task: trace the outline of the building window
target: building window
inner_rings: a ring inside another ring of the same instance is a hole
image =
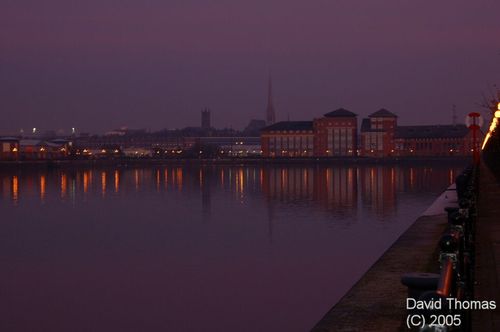
[[[333,152],[334,155],[339,155],[340,153],[340,129],[336,128],[333,131]]]

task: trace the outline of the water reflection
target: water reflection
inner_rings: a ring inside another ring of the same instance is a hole
[[[182,190],[183,182],[183,169],[179,167],[178,167],[175,174],[174,181],[177,185],[178,190],[180,191]]]
[[[2,198],[16,202],[33,193],[33,183],[38,183],[40,201],[45,200],[48,191],[54,191],[55,187],[47,184],[60,182],[59,196],[64,199],[68,194],[68,183],[71,183],[72,196],[91,193],[98,187],[103,199],[109,197],[108,185],[112,186],[113,194],[148,191],[153,187],[157,193],[173,191],[182,192],[184,185],[191,190],[197,187],[201,195],[204,215],[209,216],[211,205],[210,199],[212,191],[218,188],[234,193],[236,199],[244,203],[246,196],[264,194],[269,205],[274,201],[287,203],[312,201],[327,210],[334,210],[338,212],[353,213],[360,203],[381,214],[389,213],[396,208],[398,200],[398,192],[433,192],[442,190],[452,183],[461,166],[417,167],[393,166],[275,166],[271,167],[249,166],[205,166],[203,167],[173,167],[100,170],[99,185],[94,184],[93,169],[70,171],[64,169],[47,172],[31,172],[11,174],[5,173],[0,174],[0,182],[2,186]],[[112,184],[108,184],[108,179],[112,179]]]
[[[100,168],[0,171],[0,204],[3,214],[0,247],[5,273],[0,274],[0,281],[6,290],[0,301],[0,308],[9,321],[4,326],[20,326],[12,331],[67,331],[82,325],[82,331],[98,326],[107,331],[145,330],[172,331],[234,331],[307,331],[352,285],[362,274],[454,178],[462,166],[411,166],[381,165],[221,166],[211,165],[128,168]],[[193,311],[202,316],[193,321]],[[148,317],[148,325],[144,326],[143,317]],[[282,317],[275,312],[287,312]]]
[[[106,193],[106,172],[104,171],[102,172],[101,173],[101,188],[102,196],[104,197]]]
[[[43,203],[44,197],[45,199],[46,189],[46,177],[45,175],[41,175],[40,178],[40,199]]]
[[[62,198],[66,197],[67,189],[67,175],[66,173],[62,173],[61,176],[61,189],[60,193]]]
[[[18,177],[16,176],[12,176],[12,192],[11,190],[12,196],[12,200],[16,203],[17,203],[19,194],[19,184]]]
[[[114,188],[116,194],[119,190],[120,182],[120,174],[118,170],[115,170],[114,173]]]
[[[89,184],[91,181],[91,171],[83,171],[83,190],[85,194],[88,193],[89,188]]]
[[[396,201],[396,191],[400,191],[402,187],[401,181],[409,181],[412,183],[414,180],[414,173],[413,168],[409,169],[406,175],[404,170],[396,169],[393,167],[367,167],[360,173],[361,189],[361,195],[364,203],[373,210],[383,213],[387,213],[395,209]],[[441,184],[444,187],[448,184]],[[410,190],[414,190],[411,185]],[[403,174],[397,174],[401,172]]]

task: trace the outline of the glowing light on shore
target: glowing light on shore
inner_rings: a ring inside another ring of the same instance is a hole
[[[494,114],[489,130],[484,139],[483,142],[481,149],[484,150],[488,141],[493,133],[495,131],[499,121],[500,117],[500,103],[497,104],[497,109],[498,109]]]

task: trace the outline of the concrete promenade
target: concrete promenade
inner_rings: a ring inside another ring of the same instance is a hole
[[[500,271],[500,187],[499,174],[495,177],[492,171],[487,167],[482,164],[480,175],[477,225],[476,226],[476,265],[475,272],[476,284],[474,297],[478,300],[496,300],[497,310],[483,310],[473,311],[472,315],[473,319],[473,331],[500,331],[500,287],[499,283]]]

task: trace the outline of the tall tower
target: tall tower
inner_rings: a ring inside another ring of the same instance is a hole
[[[276,119],[275,111],[273,103],[272,94],[272,80],[270,75],[269,74],[268,89],[268,100],[266,112],[266,124],[269,125],[275,123]]]
[[[211,127],[210,114],[210,110],[207,108],[206,108],[201,111],[201,128],[204,129],[210,129]]]

